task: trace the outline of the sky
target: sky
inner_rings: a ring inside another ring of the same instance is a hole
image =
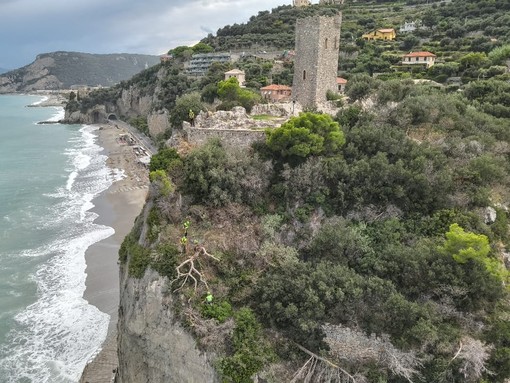
[[[72,51],[88,53],[134,53],[160,55],[179,45],[192,45],[225,25],[245,22],[252,16],[263,10],[270,10],[280,5],[292,4],[292,0],[0,0],[0,68],[14,69],[30,64],[38,54],[59,51]]]

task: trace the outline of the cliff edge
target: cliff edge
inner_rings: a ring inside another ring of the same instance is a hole
[[[168,281],[149,269],[141,279],[128,278],[125,266],[121,271],[121,291],[118,326],[118,341],[119,365],[117,383],[160,382],[174,383],[197,382],[218,382],[215,371],[210,365],[205,354],[198,350],[194,339],[185,328],[178,323],[172,310],[172,298],[167,290]]]

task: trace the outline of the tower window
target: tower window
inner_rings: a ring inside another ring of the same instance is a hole
[[[328,38],[325,39],[324,48],[327,49],[328,47]]]
[[[306,80],[306,70],[304,70],[303,73],[303,80]]]
[[[335,37],[334,44],[334,48],[337,49],[338,49],[338,39],[339,38]]]

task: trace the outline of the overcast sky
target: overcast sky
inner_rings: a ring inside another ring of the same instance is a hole
[[[210,33],[215,33],[219,27],[229,24],[246,22],[252,16],[263,10],[269,10],[280,5],[291,4],[293,0],[0,0],[0,68],[15,69],[31,63],[39,53],[58,51],[75,51],[89,53],[138,53],[159,55],[178,45],[192,45]]]

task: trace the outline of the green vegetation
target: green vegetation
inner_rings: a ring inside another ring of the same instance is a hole
[[[226,301],[222,301],[218,302],[213,302],[212,304],[204,303],[201,307],[201,313],[204,317],[209,318],[216,319],[220,323],[225,322],[228,318],[232,317],[233,313],[232,306]]]
[[[269,381],[289,381],[313,354],[329,362],[316,359],[317,370],[309,375],[312,382],[321,373],[339,374],[337,366],[362,381],[396,383],[407,381],[444,383],[503,382],[510,377],[510,346],[508,272],[503,263],[503,252],[508,250],[510,185],[509,74],[504,66],[509,56],[509,8],[506,1],[458,0],[443,4],[410,0],[404,3],[361,1],[343,6],[341,73],[348,79],[345,103],[335,117],[306,111],[266,133],[266,140],[244,149],[216,140],[186,150],[180,157],[174,149],[163,149],[150,160],[151,187],[146,209],[120,248],[119,257],[136,279],[151,267],[172,280],[180,273],[195,273],[197,287],[190,278],[174,296],[181,321],[188,324],[188,313],[198,325],[207,323],[209,333],[219,334],[212,349],[220,355],[217,366],[225,382],[248,382],[254,374]],[[177,60],[145,73],[111,91],[114,98],[121,89],[138,86],[157,100],[154,109],[167,108],[174,128],[187,119],[189,110],[226,109],[241,104],[248,109],[260,100],[251,89],[241,88],[235,79],[224,81],[223,74],[232,64],[214,64],[204,78],[192,79],[182,74],[182,61],[197,51],[238,49],[250,51],[257,38],[258,47],[292,49],[294,24],[297,17],[336,12],[336,7],[311,6],[300,10],[285,5],[252,17],[248,23],[225,27],[192,48],[182,46],[172,51]],[[257,87],[276,77],[288,82],[291,64],[272,63],[259,57],[244,57],[238,65],[246,71],[248,86]],[[418,30],[397,36],[397,41],[362,41],[361,34],[378,27],[394,27],[417,18],[423,22]],[[400,63],[402,54],[409,50],[429,50],[439,56],[436,66],[405,69]],[[205,351],[207,337],[190,325]],[[207,290],[214,294],[213,305],[203,302]],[[486,207],[495,207],[497,217],[486,218]],[[193,222],[193,231],[183,227],[183,222]],[[438,81],[416,84],[412,79]]]
[[[142,116],[137,116],[139,117],[134,117],[129,120],[129,124],[133,126],[141,132],[147,135],[148,135],[149,131],[148,130],[148,125],[147,120],[146,118]]]
[[[297,117],[293,117],[279,128],[267,130],[267,145],[269,150],[278,158],[295,165],[303,162],[307,157],[320,155],[329,156],[336,154],[345,142],[345,138],[337,122],[333,121],[329,115],[319,115],[311,113],[303,113]]]
[[[241,88],[236,78],[234,77],[219,82],[217,92],[219,99],[223,102],[218,107],[219,110],[229,110],[236,106],[241,106],[245,108],[247,112],[250,112],[253,106],[261,101],[261,96],[257,93],[249,90]]]
[[[152,156],[149,165],[149,169],[151,173],[158,170],[163,170],[168,173],[172,173],[172,170],[178,167],[182,164],[182,160],[176,150],[172,148],[166,148],[159,151],[154,155]]]
[[[205,286],[195,288],[191,284],[183,288],[202,319],[215,319],[219,330],[234,316],[236,325],[230,342],[217,366],[226,382],[247,382],[254,373],[280,366],[288,375],[291,364],[296,370],[306,359],[303,348],[369,380],[400,383],[403,375],[441,383],[492,380],[486,369],[496,372],[499,382],[510,374],[510,361],[505,333],[501,339],[495,335],[509,309],[506,302],[508,273],[499,257],[500,242],[508,239],[508,214],[498,208],[495,222],[486,223],[479,209],[490,204],[492,198],[508,202],[509,164],[501,143],[510,144],[510,136],[504,121],[483,112],[462,95],[401,80],[374,81],[367,95],[375,102],[374,112],[350,104],[333,119],[326,115],[306,112],[267,133],[267,139],[248,150],[239,150],[214,140],[182,157],[182,166],[168,165],[180,160],[175,152],[161,152],[150,166],[167,173],[176,187],[166,194],[154,179],[156,213],[149,210],[144,239],[153,246],[177,244],[177,229],[185,217],[193,221],[193,234],[188,238],[218,255],[219,262],[200,262],[200,269],[215,297],[213,305],[204,303]],[[140,250],[136,244],[127,254],[134,277],[153,263],[152,252]],[[410,375],[381,359],[364,355],[360,345],[370,340],[383,352],[393,354]],[[461,344],[473,349],[475,354],[461,353],[452,361]],[[346,355],[335,341],[339,339],[354,350]],[[188,257],[182,253],[171,259],[175,266]],[[396,104],[383,114],[376,111],[390,103]],[[179,200],[179,212],[170,208]]]
[[[196,117],[200,113],[198,112],[205,110],[205,107],[201,100],[201,95],[197,92],[193,92],[191,93],[185,94],[177,99],[174,108],[170,117],[170,122],[174,128],[180,128],[183,121],[189,121],[189,112],[191,109]]]
[[[223,358],[220,363],[220,368],[227,382],[240,383],[248,383],[252,382],[251,376],[260,370],[264,363],[268,361],[270,357],[269,351],[262,338],[261,327],[253,313],[249,308],[241,308],[235,315],[236,326],[234,330],[232,342],[234,351],[233,355]]]
[[[490,274],[500,279],[503,283],[508,276],[508,272],[504,267],[497,259],[489,257],[490,248],[488,238],[484,235],[479,235],[472,233],[467,233],[457,224],[455,223],[450,226],[450,230],[446,234],[446,242],[441,250],[446,254],[450,255],[459,263],[464,264],[473,261],[482,264]]]
[[[267,115],[263,114],[265,115],[251,115],[251,118],[255,120],[264,121],[273,120],[277,118],[278,117],[270,116],[272,115]]]
[[[160,244],[155,249],[151,250],[139,244],[134,237],[133,231],[124,240],[119,250],[119,259],[122,264],[126,263],[129,256],[129,268],[128,266],[129,275],[135,278],[142,278],[147,268],[150,267],[155,270],[161,275],[173,279],[176,273],[175,268],[177,265],[177,257],[179,250],[171,243]]]

